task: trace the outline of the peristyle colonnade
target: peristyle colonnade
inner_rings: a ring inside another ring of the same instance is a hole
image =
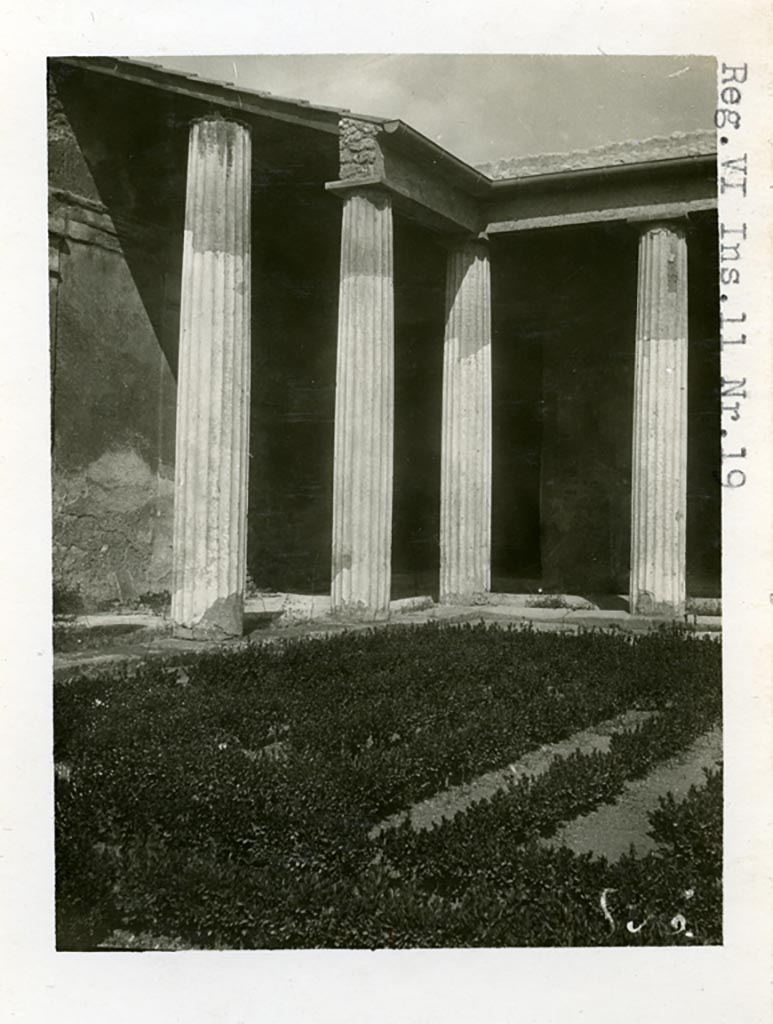
[[[180,323],[175,485],[173,619],[181,633],[232,636],[241,634],[246,570],[247,500],[251,325],[250,210],[252,160],[249,128],[237,121],[214,115],[192,122],[189,141]],[[334,450],[331,608],[335,616],[375,621],[389,617],[390,600],[394,411],[394,301],[393,196],[383,184],[356,179],[334,183],[342,205]],[[687,239],[679,220],[642,220],[639,232],[632,469],[630,605],[632,612],[678,616],[684,612],[687,463]],[[490,590],[492,449],[491,273],[486,233],[452,236],[448,244],[443,355],[440,544],[440,600],[469,604]]]

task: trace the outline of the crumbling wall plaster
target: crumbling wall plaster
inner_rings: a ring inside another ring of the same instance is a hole
[[[105,452],[86,466],[74,471],[54,470],[53,525],[54,530],[53,557],[55,579],[80,592],[86,607],[98,607],[113,603],[130,604],[143,594],[169,590],[171,585],[171,566],[173,478],[155,473],[135,448],[125,448]]]

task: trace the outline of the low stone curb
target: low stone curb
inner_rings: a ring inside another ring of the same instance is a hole
[[[491,627],[506,625],[527,627],[546,632],[574,632],[593,628],[633,633],[645,633],[661,624],[661,620],[630,616],[626,613],[556,609],[528,609],[515,606],[438,606],[416,609],[412,603],[427,599],[406,599],[406,603],[395,609],[396,617],[387,622],[343,623],[324,619],[274,626],[272,630],[258,631],[239,639],[228,641],[183,640],[163,634],[145,644],[127,642],[122,645],[117,642],[113,649],[54,654],[53,663],[54,680],[59,682],[78,676],[100,673],[111,666],[121,669],[150,659],[162,661],[177,657],[219,650],[225,655],[251,646],[292,641],[296,639],[329,636],[337,633],[406,626],[435,622],[448,624],[481,623]],[[690,627],[690,633],[697,638],[721,638],[721,619],[697,616],[695,626]]]

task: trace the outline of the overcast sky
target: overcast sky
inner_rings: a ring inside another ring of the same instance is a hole
[[[296,56],[192,57],[144,57],[167,67],[325,105],[348,107],[356,112],[400,118],[472,164],[505,157],[588,148],[600,144],[713,127],[716,75],[713,57],[503,56],[473,55],[302,55]]]

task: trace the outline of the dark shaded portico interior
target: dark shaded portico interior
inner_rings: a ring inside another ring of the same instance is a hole
[[[635,225],[599,225],[493,235],[491,243],[493,332],[493,455],[492,590],[501,592],[548,591],[595,596],[626,594],[630,561],[631,465],[638,233]],[[395,498],[393,529],[393,597],[437,592],[443,296],[442,248],[427,230],[405,228],[412,251],[396,261],[397,317],[396,345]],[[719,331],[715,217],[692,217],[689,229],[690,346],[689,351],[687,555],[688,592],[694,596],[718,596],[720,584],[719,392]],[[399,295],[412,296],[401,318]]]
[[[492,244],[494,435],[492,590],[509,592],[535,589],[590,595],[625,594],[629,570],[631,462],[638,233],[634,225],[597,225],[497,236]],[[687,572],[689,593],[702,596],[718,595],[720,572],[719,401],[719,332],[715,218],[706,215],[692,218],[689,229],[689,303],[690,317],[688,435]]]
[[[549,591],[597,596],[625,594],[629,569],[632,417],[638,238],[634,225],[599,225],[495,237],[491,243],[493,327],[493,520],[492,589],[496,592]],[[293,267],[274,254],[255,286],[272,300],[257,319],[254,343],[253,424],[249,565],[256,584],[283,590],[325,594],[329,585],[335,360],[338,211],[330,197],[322,197],[315,212],[316,244],[297,245],[285,234],[285,249],[297,257]],[[426,594],[438,597],[439,513],[445,250],[442,237],[399,216],[395,225],[395,453],[392,568],[392,598]],[[690,358],[687,559],[689,593],[698,597],[719,594],[720,550],[718,299],[713,217],[695,218],[690,228]],[[283,218],[283,230],[305,231],[305,216]],[[266,229],[257,247],[268,246],[273,233]]]

